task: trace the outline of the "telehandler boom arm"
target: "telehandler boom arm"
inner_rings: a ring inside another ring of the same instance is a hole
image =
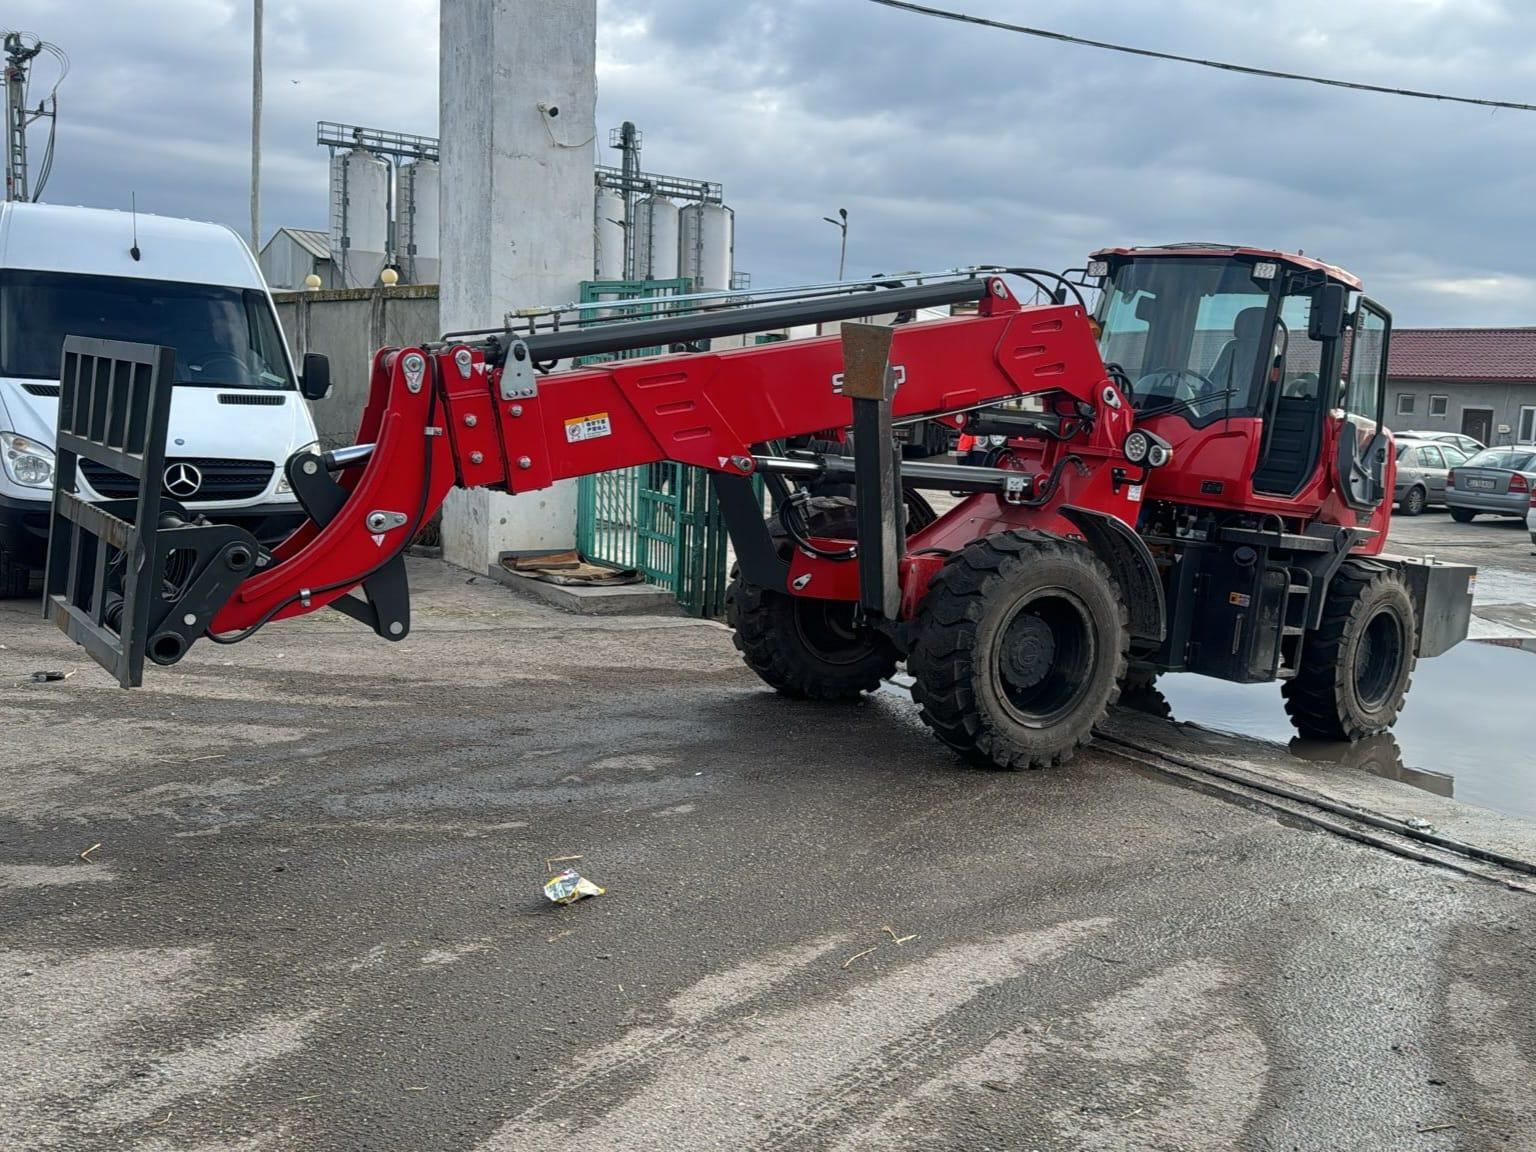
[[[973,411],[1025,396],[1043,397],[1036,423],[1045,441],[1039,471],[905,465],[906,479],[994,493],[998,500],[1039,507],[1041,525],[1055,526],[1055,509],[1076,499],[1094,508],[1135,512],[1108,473],[1132,424],[1129,401],[1106,374],[1080,302],[1022,306],[1001,276],[987,272],[915,286],[637,321],[488,336],[376,353],[356,448],[293,456],[285,473],[311,520],[268,554],[232,529],[193,524],[182,509],[157,497],[90,507],[72,492],[77,457],[135,461],[152,488],[165,450],[162,411],[170,377],[152,370],[166,353],[144,350],[138,369],[125,368],[124,352],[72,339],[64,371],[54,557],[47,584],[47,610],[71,635],[110,654],[124,683],[137,683],[143,659],[173,664],[201,634],[223,643],[245,638],[262,625],[331,605],[372,625],[382,637],[401,640],[411,627],[401,555],[453,486],[529,492],[568,478],[665,460],[703,467],[724,484],[765,473],[781,499],[790,494],[779,477],[840,470],[850,480],[861,458],[855,434],[855,462],[797,457],[769,446],[854,424],[862,402],[889,421],[935,416],[961,422]],[[954,304],[974,304],[974,313],[892,326],[878,400],[859,401],[844,388],[844,347],[837,335],[714,351],[687,350],[710,337]],[[819,596],[861,598],[851,569],[803,549],[796,559],[790,592],[803,592],[816,576]],[[906,554],[904,533],[891,565],[874,575],[886,586],[864,598],[869,609],[897,615],[890,591],[925,563]],[[556,361],[658,345],[683,350],[550,372]],[[97,533],[110,550],[90,558],[102,580],[89,580],[78,535]],[[112,380],[150,366],[144,395],[113,392]],[[214,550],[190,547],[200,532],[220,536]],[[915,586],[898,592],[910,609],[922,592]],[[120,423],[97,419],[104,406],[127,417]],[[738,539],[743,557],[763,552]]]

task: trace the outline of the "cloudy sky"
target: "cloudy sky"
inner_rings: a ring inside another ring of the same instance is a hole
[[[851,273],[1000,261],[1067,267],[1098,245],[1208,238],[1295,249],[1350,267],[1404,324],[1536,324],[1536,114],[1461,107],[1270,81],[1105,53],[910,15],[854,0],[599,0],[599,136],[626,117],[644,128],[646,168],[721,181],[738,215],[737,262],[761,287],[835,275],[838,235],[820,217],[849,208]],[[62,94],[58,156],[47,200],[123,207],[134,190],[140,209],[247,225],[250,0],[9,0],[2,19],[63,45],[74,62]],[[951,8],[1140,46],[1399,86],[1536,103],[1536,6],[1523,0],[1011,0],[932,0]],[[435,135],[437,128],[437,0],[267,0],[264,232],[280,224],[325,227],[326,154],[312,142],[317,118]]]

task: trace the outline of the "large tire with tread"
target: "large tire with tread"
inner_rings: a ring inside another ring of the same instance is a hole
[[[1399,509],[1405,516],[1416,516],[1422,514],[1427,506],[1428,499],[1426,490],[1422,486],[1414,485],[1404,496],[1399,505]]]
[[[1409,687],[1416,660],[1417,624],[1408,588],[1398,571],[1362,561],[1345,561],[1329,587],[1321,626],[1305,638],[1298,673],[1281,688],[1286,710],[1299,734],[1311,739],[1355,741],[1384,732],[1395,722]]]
[[[922,718],[942,741],[973,762],[1013,769],[1059,765],[1086,743],[1118,694],[1129,644],[1126,610],[1115,582],[1103,563],[1084,545],[1039,532],[1015,530],[979,539],[949,558],[934,579],[924,601],[908,666]]]
[[[734,569],[725,599],[727,622],[734,632],[734,642],[748,667],[775,690],[792,697],[828,701],[851,700],[875,689],[896,670],[899,654],[886,636],[855,625],[856,604],[793,596],[744,581],[738,569]],[[819,497],[811,499],[806,515],[807,527],[813,534],[851,540],[856,535],[853,501],[842,497]],[[769,529],[785,556],[793,546],[777,517],[769,522]]]
[[[0,598],[7,599],[25,598],[30,590],[31,569],[18,561],[4,551],[0,549]]]

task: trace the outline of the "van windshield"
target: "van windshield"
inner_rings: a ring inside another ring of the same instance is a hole
[[[67,334],[169,346],[176,350],[176,384],[230,388],[292,389],[294,384],[280,334],[265,294],[259,290],[132,278],[14,269],[0,271],[0,376],[58,380],[62,345]]]

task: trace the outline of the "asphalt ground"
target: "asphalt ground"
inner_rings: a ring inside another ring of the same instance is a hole
[[[722,628],[675,618],[573,618],[437,563],[414,561],[415,631],[393,646],[334,613],[274,626],[235,649],[201,645],[176,669],[150,669],[145,689],[123,692],[23,603],[0,604],[0,886],[0,1148],[21,1150],[856,1149],[1536,1149],[1536,907],[1528,894],[1407,860],[1160,777],[1098,746],[1058,771],[1015,774],[965,769],[923,730],[909,701],[890,691],[849,707],[780,700],[741,667]],[[541,896],[545,876],[569,863],[608,892],[561,908]],[[65,681],[32,683],[39,668],[73,672]]]

